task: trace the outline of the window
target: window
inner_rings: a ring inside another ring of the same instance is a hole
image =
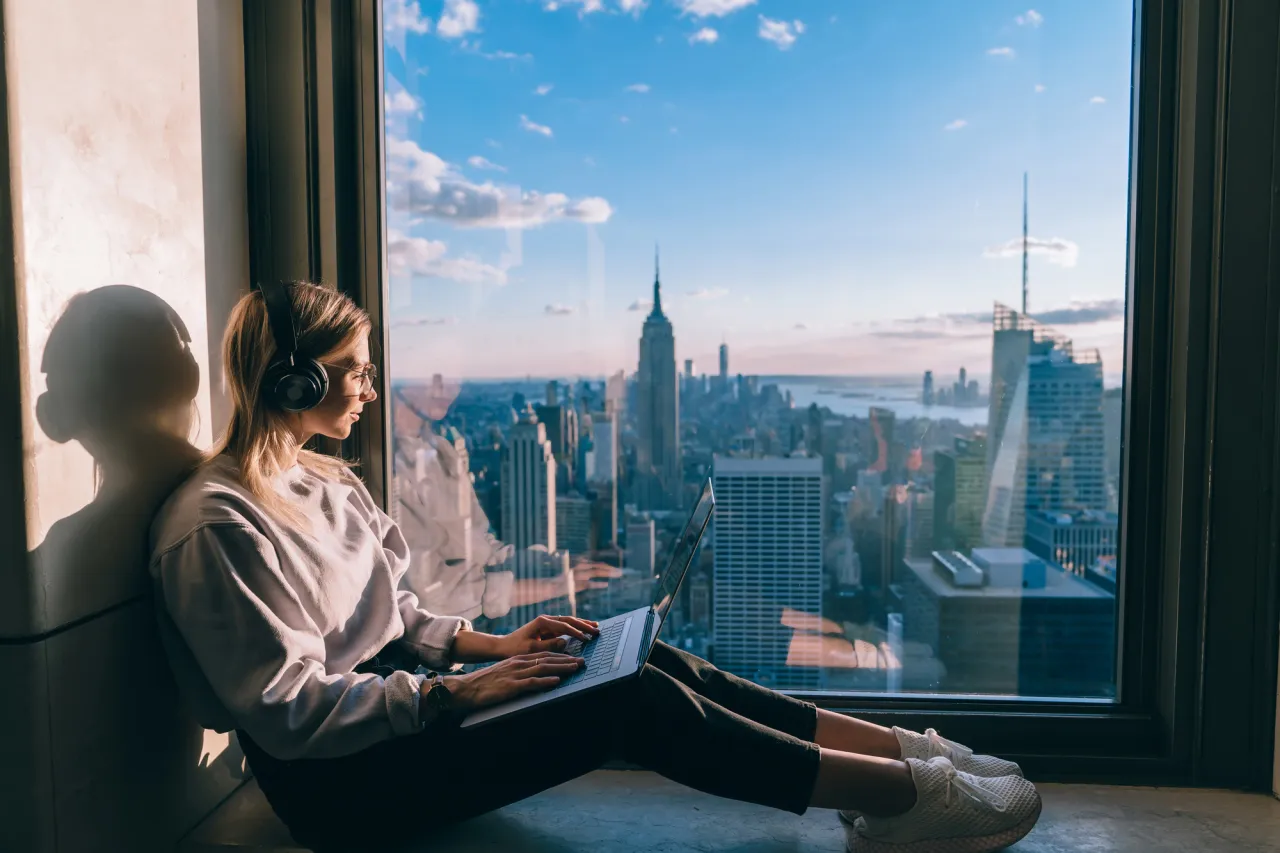
[[[662,636],[732,671],[778,689],[1117,700],[1119,545],[1134,8],[1117,0],[1086,0],[1012,14],[1003,3],[878,4],[603,0],[559,3],[383,0],[392,506],[415,554],[411,577],[426,605],[501,632],[541,612],[573,612],[598,620],[645,604],[700,483],[711,477],[720,499],[713,525]]]

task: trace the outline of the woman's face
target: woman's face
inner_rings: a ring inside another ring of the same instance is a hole
[[[323,401],[316,407],[300,414],[302,428],[306,435],[320,434],[339,441],[348,437],[364,406],[378,398],[371,382],[365,382],[365,373],[372,369],[368,341],[362,338],[351,349],[324,359],[322,364],[329,377],[329,389]]]

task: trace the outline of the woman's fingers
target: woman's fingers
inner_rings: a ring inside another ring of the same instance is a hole
[[[526,679],[518,683],[518,689],[519,693],[527,693],[551,689],[557,686],[561,680],[559,677],[540,677]]]
[[[583,628],[573,623],[583,621],[570,617],[562,617],[540,616],[536,622],[539,635],[543,637],[567,634],[580,640],[587,641],[589,638]]]
[[[516,671],[519,677],[527,677],[545,672],[574,671],[583,663],[582,659],[565,656],[556,656],[556,658],[536,660],[527,662]]]

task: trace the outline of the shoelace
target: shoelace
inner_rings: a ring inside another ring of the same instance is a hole
[[[928,728],[925,733],[931,743],[931,751],[934,756],[941,755],[954,763],[958,759],[967,759],[972,757],[973,751],[969,748],[940,736],[934,728]]]
[[[970,776],[960,773],[952,766],[941,768],[947,777],[947,788],[944,800],[945,805],[949,808],[952,802],[953,790],[958,790],[962,793],[989,806],[998,812],[1004,813],[1008,808],[1008,802],[998,794],[972,781]]]

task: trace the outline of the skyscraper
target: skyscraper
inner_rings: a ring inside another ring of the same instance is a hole
[[[552,553],[556,550],[555,458],[543,424],[538,421],[531,409],[526,409],[518,423],[512,427],[502,461],[502,538],[519,552],[540,544]]]
[[[653,578],[656,567],[656,543],[654,522],[649,517],[629,522],[626,531],[627,540],[625,558],[625,568],[634,571],[644,578]]]
[[[934,393],[934,378],[932,370],[924,372],[922,395],[922,401],[924,405],[929,406],[933,405],[935,396]]]
[[[956,438],[954,449],[934,451],[935,491],[934,535],[936,548],[947,550],[966,550],[981,545],[983,515],[987,499],[986,480],[986,442],[984,436],[978,435],[971,439]]]
[[[823,488],[822,461],[816,458],[779,458],[751,459],[716,456],[713,463],[713,480],[718,502],[714,521],[713,588],[715,663],[725,670],[781,688],[818,687],[819,673],[816,669],[789,670],[786,665],[793,631],[782,623],[784,607],[819,617],[823,611]]]
[[[573,492],[567,495],[556,496],[556,522],[558,546],[573,555],[580,556],[593,550],[591,531],[592,511],[592,502],[577,492]]]
[[[729,349],[727,343],[722,343],[719,348],[719,379],[721,391],[727,389],[729,380]]]
[[[637,385],[637,502],[643,509],[671,509],[679,507],[681,487],[677,377],[674,336],[672,326],[662,309],[659,272],[655,256],[655,273],[653,307],[644,324],[640,345]]]
[[[586,474],[589,488],[596,494],[598,516],[595,526],[597,530],[596,548],[614,547],[617,543],[618,515],[618,473],[619,445],[618,418],[610,413],[595,413],[591,418],[592,430],[591,437],[592,449]]]
[[[1028,511],[1107,509],[1106,464],[1102,409],[1103,389],[1101,356],[1095,351],[1075,355],[1072,341],[997,302],[993,320],[993,357],[989,417],[990,436],[987,451],[988,496],[984,526],[984,542],[994,546],[1022,547]]]

